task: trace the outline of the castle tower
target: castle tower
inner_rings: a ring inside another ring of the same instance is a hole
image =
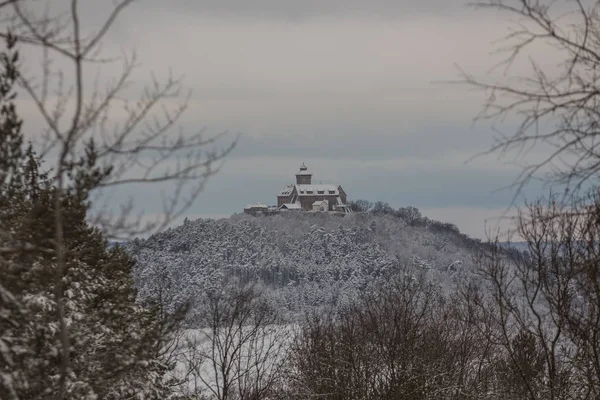
[[[311,184],[312,174],[307,169],[307,168],[304,163],[303,163],[298,173],[296,173],[296,184],[301,185],[309,185]]]

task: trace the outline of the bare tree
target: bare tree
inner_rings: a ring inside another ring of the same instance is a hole
[[[220,162],[232,149],[235,141],[229,142],[225,148],[214,147],[227,132],[209,136],[203,130],[189,134],[174,129],[187,106],[190,93],[182,93],[181,79],[170,76],[163,82],[151,75],[149,84],[133,102],[128,95],[132,76],[138,66],[135,52],[115,59],[101,53],[102,40],[121,13],[134,0],[120,0],[109,11],[108,16],[97,31],[90,31],[81,25],[79,1],[70,1],[68,10],[36,12],[42,8],[40,2],[20,0],[11,3],[10,30],[17,41],[38,47],[42,63],[42,77],[19,75],[19,82],[36,106],[46,125],[42,138],[40,153],[56,155],[55,179],[59,187],[63,187],[73,167],[81,163],[87,151],[93,150],[95,163],[108,173],[96,184],[95,191],[126,185],[172,182],[171,196],[163,196],[163,212],[159,219],[145,223],[132,215],[134,203],[123,204],[121,213],[99,211],[90,222],[103,228],[106,234],[113,237],[126,237],[163,228],[190,206],[204,187],[207,179],[218,171]],[[87,81],[93,72],[114,63],[121,63],[121,72],[103,87]],[[113,123],[110,110],[122,109],[126,115]],[[53,64],[67,64],[73,75],[69,76],[66,69],[53,69]]]
[[[407,275],[390,283],[373,285],[355,305],[343,310],[332,310],[329,314],[311,314],[305,322],[300,335],[293,344],[287,398],[308,399],[314,398],[335,399],[429,399],[448,398],[452,399],[481,398],[481,392],[476,384],[481,374],[473,373],[479,357],[485,354],[480,347],[469,320],[463,321],[445,301],[444,297],[422,277]]]
[[[485,91],[487,99],[478,119],[502,122],[512,118],[518,122],[518,128],[511,134],[499,134],[490,152],[510,153],[517,150],[521,155],[534,148],[542,147],[546,153],[541,159],[526,163],[515,184],[519,192],[527,182],[534,178],[542,178],[550,182],[566,185],[569,193],[576,193],[587,182],[595,180],[600,169],[600,150],[598,146],[600,87],[598,80],[600,73],[600,2],[583,0],[546,2],[538,0],[483,0],[474,2],[476,7],[498,11],[514,18],[511,33],[505,38],[498,52],[507,55],[497,67],[504,67],[504,75],[497,80],[479,78],[464,72],[464,81],[475,88]],[[544,46],[546,50],[550,48],[561,61],[556,66],[537,60],[532,56],[537,46]],[[529,55],[530,73],[516,76],[510,71],[514,63]]]
[[[528,243],[527,253],[519,256],[509,257],[498,248],[482,262],[481,275],[487,284],[482,287],[480,295],[472,304],[479,309],[475,326],[483,332],[497,355],[497,390],[503,398],[520,399],[590,399],[598,397],[600,388],[600,365],[597,358],[600,353],[600,299],[598,267],[598,242],[600,214],[599,199],[597,195],[582,201],[565,205],[554,199],[533,204],[519,216],[519,233]]]
[[[272,398],[281,384],[283,368],[286,357],[286,347],[291,330],[288,326],[281,324],[276,312],[271,308],[255,286],[249,285],[241,287],[236,284],[230,284],[210,292],[195,316],[190,318],[194,327],[199,327],[188,332],[183,366],[192,394],[203,395],[220,400],[236,399],[243,400],[255,400]]]
[[[469,303],[477,312],[476,325],[494,350],[496,370],[495,390],[500,397],[519,399],[589,399],[598,397],[598,354],[600,318],[598,314],[598,203],[597,180],[600,169],[600,154],[598,146],[600,85],[600,2],[582,0],[547,2],[536,0],[482,0],[474,3],[476,7],[498,11],[514,18],[513,29],[499,49],[507,57],[497,66],[504,67],[504,75],[496,80],[480,78],[464,73],[464,82],[487,93],[487,100],[478,119],[500,122],[516,118],[519,127],[509,135],[500,134],[490,151],[526,153],[534,148],[544,150],[543,158],[526,163],[515,184],[518,193],[533,178],[542,178],[551,184],[565,185],[565,196],[561,199],[551,194],[549,200],[530,204],[517,218],[517,232],[528,244],[526,255],[508,254],[498,246],[483,259],[481,273],[487,283],[483,291],[471,290]],[[515,63],[541,47],[546,46],[559,61],[554,65],[529,58],[530,73],[516,75],[511,71]]]

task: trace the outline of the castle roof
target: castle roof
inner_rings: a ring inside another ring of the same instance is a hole
[[[303,184],[299,185],[289,185],[285,187],[279,192],[278,196],[288,196],[292,193],[295,187],[297,195],[301,197],[304,196],[325,195],[338,196],[340,195],[339,186],[331,184]]]
[[[308,171],[308,170],[304,163],[303,163],[301,167],[300,168],[299,172],[296,173],[296,176],[308,176],[308,175],[312,176],[312,173]]]
[[[287,196],[291,194],[295,186],[293,185],[289,185],[285,187],[279,192],[278,196]]]
[[[264,205],[260,203],[255,203],[257,204],[249,204],[243,208],[247,210],[252,209],[266,209],[269,207],[266,205]]]
[[[299,196],[325,195],[339,195],[339,190],[337,185],[327,184],[320,184],[316,185],[310,184],[312,185],[295,185],[297,192]]]
[[[301,205],[296,203],[286,203],[281,206],[280,209],[297,210],[298,210],[302,209]]]

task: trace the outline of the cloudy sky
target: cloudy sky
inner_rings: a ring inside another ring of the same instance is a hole
[[[246,204],[254,202],[273,204],[278,189],[292,182],[300,164],[304,163],[314,172],[313,180],[341,184],[351,199],[383,200],[395,207],[414,205],[429,217],[457,224],[463,232],[482,238],[486,228],[495,228],[495,218],[502,215],[513,197],[513,190],[501,190],[515,179],[519,168],[495,155],[468,160],[494,143],[490,123],[472,123],[484,99],[483,94],[446,81],[459,79],[458,67],[481,77],[500,59],[491,55],[495,41],[508,33],[509,19],[495,12],[476,10],[458,0],[139,0],[120,16],[105,45],[105,50],[136,50],[141,67],[134,79],[141,85],[151,71],[161,78],[170,70],[185,75],[185,86],[193,90],[189,110],[181,121],[185,130],[229,131],[242,134],[237,147],[188,213],[192,216],[221,216],[241,211]],[[91,1],[86,3],[90,24],[101,13]],[[543,193],[540,188],[529,188],[529,197]],[[510,123],[500,127],[510,133]],[[146,212],[160,212],[149,205]]]

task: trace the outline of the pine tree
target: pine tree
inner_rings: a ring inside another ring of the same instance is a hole
[[[156,307],[145,308],[136,302],[136,293],[132,276],[133,261],[120,246],[109,248],[107,241],[98,230],[88,225],[86,215],[90,205],[88,195],[112,171],[96,166],[94,143],[90,141],[81,159],[68,165],[69,186],[58,194],[41,160],[30,147],[24,148],[21,122],[14,103],[15,94],[13,88],[18,75],[15,42],[9,34],[8,50],[0,55],[2,69],[0,76],[0,399],[36,399],[57,398],[59,379],[66,379],[66,398],[78,399],[165,398],[170,394],[165,376],[170,367],[161,362],[161,348],[173,327],[164,320]],[[64,233],[65,266],[57,299],[54,285],[56,264],[54,197],[60,195]],[[62,370],[57,304],[62,301],[69,342],[68,371]]]

